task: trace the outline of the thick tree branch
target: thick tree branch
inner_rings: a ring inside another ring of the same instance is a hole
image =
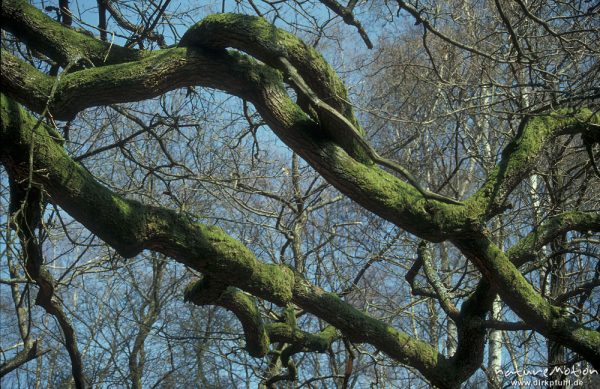
[[[347,92],[343,83],[334,71],[318,52],[293,35],[270,24],[261,18],[241,15],[223,14],[210,16],[188,30],[181,39],[180,46],[206,48],[224,49],[229,47],[242,50],[284,73],[299,96],[299,100],[308,103],[309,107],[302,107],[305,112],[316,111],[322,130],[355,159],[367,163],[374,162],[391,169],[402,175],[426,198],[456,204],[457,201],[424,190],[408,170],[396,163],[380,156],[364,138],[364,132],[360,127],[353,113],[352,107],[348,102]]]
[[[54,60],[64,67],[70,64],[78,64],[84,66],[99,66],[137,60],[143,57],[144,53],[136,50],[124,48],[110,43],[101,41],[76,31],[52,20],[42,12],[24,0],[6,0],[2,2],[0,19],[2,27],[24,41],[29,47],[42,53]]]
[[[289,98],[278,72],[247,57],[234,53],[205,51],[198,49],[178,48],[158,51],[137,62],[83,70],[63,75],[48,106],[53,118],[68,119],[84,108],[97,105],[145,99],[182,86],[199,84],[220,89],[252,102],[277,135],[341,191],[371,211],[407,230],[431,241],[440,241],[456,234],[464,235],[477,228],[479,221],[470,208],[426,200],[414,187],[373,165],[360,163],[322,133],[321,128]],[[15,58],[3,55],[1,84],[11,96],[39,113],[46,104],[55,81]],[[34,91],[27,93],[29,87]]]
[[[336,73],[317,51],[292,34],[269,23],[264,18],[235,14],[218,14],[209,16],[187,30],[181,39],[179,46],[184,47],[212,48],[219,50],[230,48],[241,50],[275,68],[283,70],[280,59],[284,58],[289,61],[317,96],[339,112],[356,126],[358,125],[354,116],[352,107],[349,103],[346,88]]]
[[[298,347],[299,351],[325,352],[333,341],[339,336],[336,329],[330,326],[319,334],[311,334],[301,330],[292,323],[276,323],[264,324],[256,303],[252,297],[236,288],[212,281],[208,275],[201,280],[188,285],[184,295],[186,300],[200,306],[205,305],[216,305],[227,309],[234,313],[242,324],[246,345],[246,349],[253,357],[263,357],[268,352],[270,343],[281,342],[292,344]]]
[[[257,306],[253,298],[234,287],[229,287],[225,284],[211,280],[210,276],[206,276],[200,281],[195,282],[187,286],[184,295],[185,301],[189,301],[199,306],[208,305],[217,305],[232,311],[241,322],[246,342],[246,349],[251,356],[256,357],[262,357],[266,355],[269,349],[270,339]]]
[[[503,252],[487,238],[483,232],[479,238],[453,240],[454,244],[469,258],[491,284],[501,297],[510,307],[516,313],[536,330],[548,338],[565,345],[580,354],[596,368],[600,368],[600,332],[588,329],[572,321],[567,312],[560,308],[552,305],[538,293]]]
[[[224,53],[220,55],[182,48],[162,50],[150,53],[142,60],[134,62],[88,69],[61,75],[60,81],[45,75],[26,63],[2,50],[0,84],[7,94],[40,114],[47,103],[50,114],[57,120],[72,120],[77,113],[86,108],[100,105],[147,99],[177,88],[192,85],[201,85],[212,87],[231,88],[232,94],[247,95],[250,91],[241,88],[248,83],[246,79],[241,85],[227,82],[226,73],[235,78],[236,72],[245,78],[253,76],[253,64],[241,58]],[[48,102],[53,86],[57,87],[52,99]],[[125,87],[126,93],[116,93]],[[29,95],[25,92],[31,87]]]
[[[96,105],[149,98],[178,87],[198,84],[218,88],[252,102],[274,132],[339,190],[363,206],[411,233],[432,241],[451,239],[481,271],[508,304],[541,333],[568,345],[590,360],[598,359],[598,334],[574,324],[536,293],[505,255],[493,245],[483,231],[484,220],[500,212],[509,194],[526,175],[548,139],[566,132],[586,133],[595,130],[589,123],[598,123],[598,115],[585,110],[574,112],[564,111],[531,119],[523,125],[518,135],[504,151],[502,161],[483,186],[463,207],[428,200],[418,190],[362,159],[357,151],[331,123],[309,115],[307,106],[300,107],[291,101],[283,85],[282,75],[271,67],[290,73],[282,64],[281,58],[288,60],[319,98],[337,110],[350,122],[355,122],[332,70],[294,37],[258,19],[228,15],[217,15],[202,22],[187,33],[182,45],[191,47],[166,50],[148,54],[140,61],[75,72],[63,77],[49,106],[55,117],[69,118],[81,109]],[[413,365],[427,376],[432,366],[447,363],[428,359],[432,356],[422,343],[414,343],[404,334],[391,331],[383,324],[347,306],[335,296],[324,292],[284,269],[261,264],[241,245],[213,229],[196,224],[162,209],[145,207],[138,203],[125,200],[102,188],[80,168],[57,151],[42,153],[42,165],[53,173],[48,176],[39,176],[56,202],[124,255],[133,255],[145,248],[159,250],[210,275],[229,274],[234,280],[227,283],[241,288],[255,295],[283,305],[291,301],[320,317],[337,308],[345,313],[340,317],[328,317],[329,322],[352,336],[352,341],[367,341],[401,361]],[[49,82],[32,83],[25,77],[19,79],[16,70],[30,70],[11,59],[3,62],[2,81],[10,93],[33,109],[42,105],[29,100],[51,95],[47,90],[25,95],[28,88],[48,88]],[[80,193],[94,193],[94,201],[110,207],[111,220],[102,220],[103,215],[90,214],[90,199]],[[236,52],[227,53],[226,46],[242,50],[261,60],[266,66]],[[264,274],[277,274],[269,279],[285,277],[288,283],[266,283]],[[248,34],[258,37],[255,43],[247,41]],[[48,167],[69,166],[68,172]],[[19,165],[9,161],[4,163],[17,170]],[[374,340],[373,335],[382,331],[385,335]],[[399,347],[404,341],[411,346]],[[232,251],[239,255],[232,259]]]
[[[267,330],[271,342],[281,342],[293,344],[301,346],[301,351],[313,351],[323,353],[327,351],[333,341],[339,338],[339,334],[336,328],[332,326],[328,326],[320,332],[316,334],[306,332],[293,327],[286,323],[271,323],[267,325]]]
[[[0,153],[3,165],[15,176],[29,175],[27,157],[29,148],[33,146],[34,156],[33,176],[37,185],[43,185],[53,202],[60,206],[125,257],[131,257],[146,249],[157,251],[208,275],[218,282],[238,287],[256,296],[284,306],[291,302],[327,321],[342,331],[353,342],[368,342],[400,362],[413,366],[439,387],[452,387],[457,381],[449,379],[455,369],[449,369],[447,360],[428,344],[413,338],[354,308],[337,297],[313,285],[287,267],[260,263],[245,246],[228,236],[219,228],[192,222],[185,217],[167,209],[145,206],[135,201],[124,199],[101,185],[82,167],[71,160],[59,144],[52,140],[45,125],[40,123],[36,131],[31,129],[39,122],[3,96],[2,101],[2,120]]]

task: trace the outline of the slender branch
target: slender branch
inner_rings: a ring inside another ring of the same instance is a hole
[[[36,304],[42,307],[57,320],[65,338],[65,346],[71,360],[72,373],[75,385],[79,389],[87,387],[84,373],[82,360],[77,343],[77,337],[71,321],[65,313],[60,303],[55,296],[55,283],[52,276],[45,267],[41,248],[34,234],[41,221],[42,193],[38,187],[32,186],[30,179],[23,181],[19,178],[14,176],[12,171],[9,171],[9,180],[11,188],[11,209],[15,210],[11,216],[22,246],[25,259],[25,268],[28,276],[35,281],[39,288]]]
[[[440,302],[442,308],[447,315],[454,320],[457,320],[459,316],[459,312],[452,302],[452,294],[446,289],[434,268],[433,269],[431,253],[427,246],[426,242],[422,241],[419,245],[418,254],[422,261],[425,274],[428,280],[435,292],[437,298]]]
[[[350,3],[346,8],[334,0],[318,0],[323,4],[343,19],[346,24],[356,27],[357,31],[358,31],[365,44],[369,49],[373,49],[373,45],[370,40],[368,35],[358,20],[356,20],[352,11],[355,4]]]
[[[155,25],[158,21],[161,15],[169,4],[169,0],[164,4],[159,14],[155,19],[153,25],[148,28],[144,28],[143,26],[137,26],[128,21],[120,12],[112,1],[108,0],[99,0],[99,2],[103,3],[106,9],[111,15],[119,26],[139,36],[138,39],[142,38],[146,38],[152,41],[157,42],[160,48],[165,48],[166,45],[164,36],[153,31]]]
[[[11,359],[1,364],[0,365],[0,377],[4,377],[5,375],[18,368],[24,365],[30,361],[36,359],[50,351],[50,349],[40,349],[40,343],[37,339],[36,341],[32,343],[31,347],[25,349],[18,353]]]
[[[472,46],[467,45],[460,42],[439,31],[432,25],[430,21],[422,16],[422,10],[419,10],[405,1],[401,0],[396,0],[400,8],[408,12],[419,24],[423,24],[424,27],[438,37],[450,44],[459,48],[484,57],[498,63],[505,63],[510,61],[495,57]]]
[[[527,235],[520,240],[507,251],[507,255],[515,266],[519,267],[530,261],[535,260],[539,251],[544,246],[561,234],[571,231],[576,231],[585,232],[589,231],[594,232],[600,232],[600,212],[582,212],[574,211],[572,212],[566,212],[549,218],[543,223],[535,228]]]
[[[581,294],[591,293],[593,289],[600,286],[600,280],[596,275],[596,279],[590,281],[580,285],[554,298],[554,304],[561,304],[572,298],[577,296]]]

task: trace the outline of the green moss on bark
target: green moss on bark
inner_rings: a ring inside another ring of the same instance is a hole
[[[24,0],[3,0],[1,10],[2,28],[10,31],[24,41],[30,47],[46,55],[64,67],[70,64],[79,64],[83,66],[102,66],[108,64],[120,63],[139,59],[144,56],[144,52],[126,48],[97,39],[78,32],[53,20],[35,7]]]
[[[456,239],[452,242],[469,258],[495,288],[498,293],[510,308],[540,333],[571,348],[590,361],[600,361],[600,334],[596,331],[588,329],[574,322],[558,307],[552,305],[539,293],[533,287],[504,253],[483,234],[479,238],[475,237],[468,239]]]
[[[216,14],[208,16],[200,22],[188,29],[180,41],[179,46],[190,47],[224,48],[229,47],[242,50],[268,64],[278,68],[278,57],[285,57],[296,67],[305,80],[317,94],[335,108],[339,110],[350,120],[357,124],[352,112],[352,108],[347,102],[348,98],[346,88],[335,71],[331,68],[318,51],[307,45],[294,35],[273,25],[262,18],[252,16],[236,14]]]
[[[212,276],[208,276],[199,281],[189,284],[186,288],[184,295],[185,300],[201,306],[206,305],[215,305],[220,306],[233,312],[240,321],[242,325],[246,342],[246,349],[252,357],[263,357],[268,352],[270,341],[254,298],[246,294],[234,287],[227,287],[227,285],[217,281]]]
[[[525,177],[531,170],[548,140],[555,136],[568,133],[585,133],[591,131],[598,131],[589,124],[600,125],[600,113],[593,113],[588,109],[573,110],[569,109],[564,109],[545,115],[531,117],[522,127],[520,132],[507,146],[503,151],[501,161],[495,169],[491,172],[483,186],[466,203],[471,206],[482,219],[488,218],[500,212],[507,197],[512,191]]]

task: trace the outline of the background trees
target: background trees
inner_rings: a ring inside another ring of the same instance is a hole
[[[18,366],[2,380],[9,386],[234,386],[389,387],[509,385],[514,379],[495,372],[542,366],[597,367],[600,353],[598,326],[598,185],[597,8],[584,2],[374,2],[227,2],[195,8],[193,4],[107,2],[45,5],[44,13],[22,1],[3,2],[2,108],[3,216],[3,367]]]

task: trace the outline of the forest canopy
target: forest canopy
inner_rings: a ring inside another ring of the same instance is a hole
[[[588,1],[495,0],[355,1],[308,0],[175,2],[170,0],[93,0],[2,1],[0,169],[0,315],[0,375],[3,387],[177,387],[498,388],[530,385],[598,387],[600,364],[600,83],[600,4]]]

